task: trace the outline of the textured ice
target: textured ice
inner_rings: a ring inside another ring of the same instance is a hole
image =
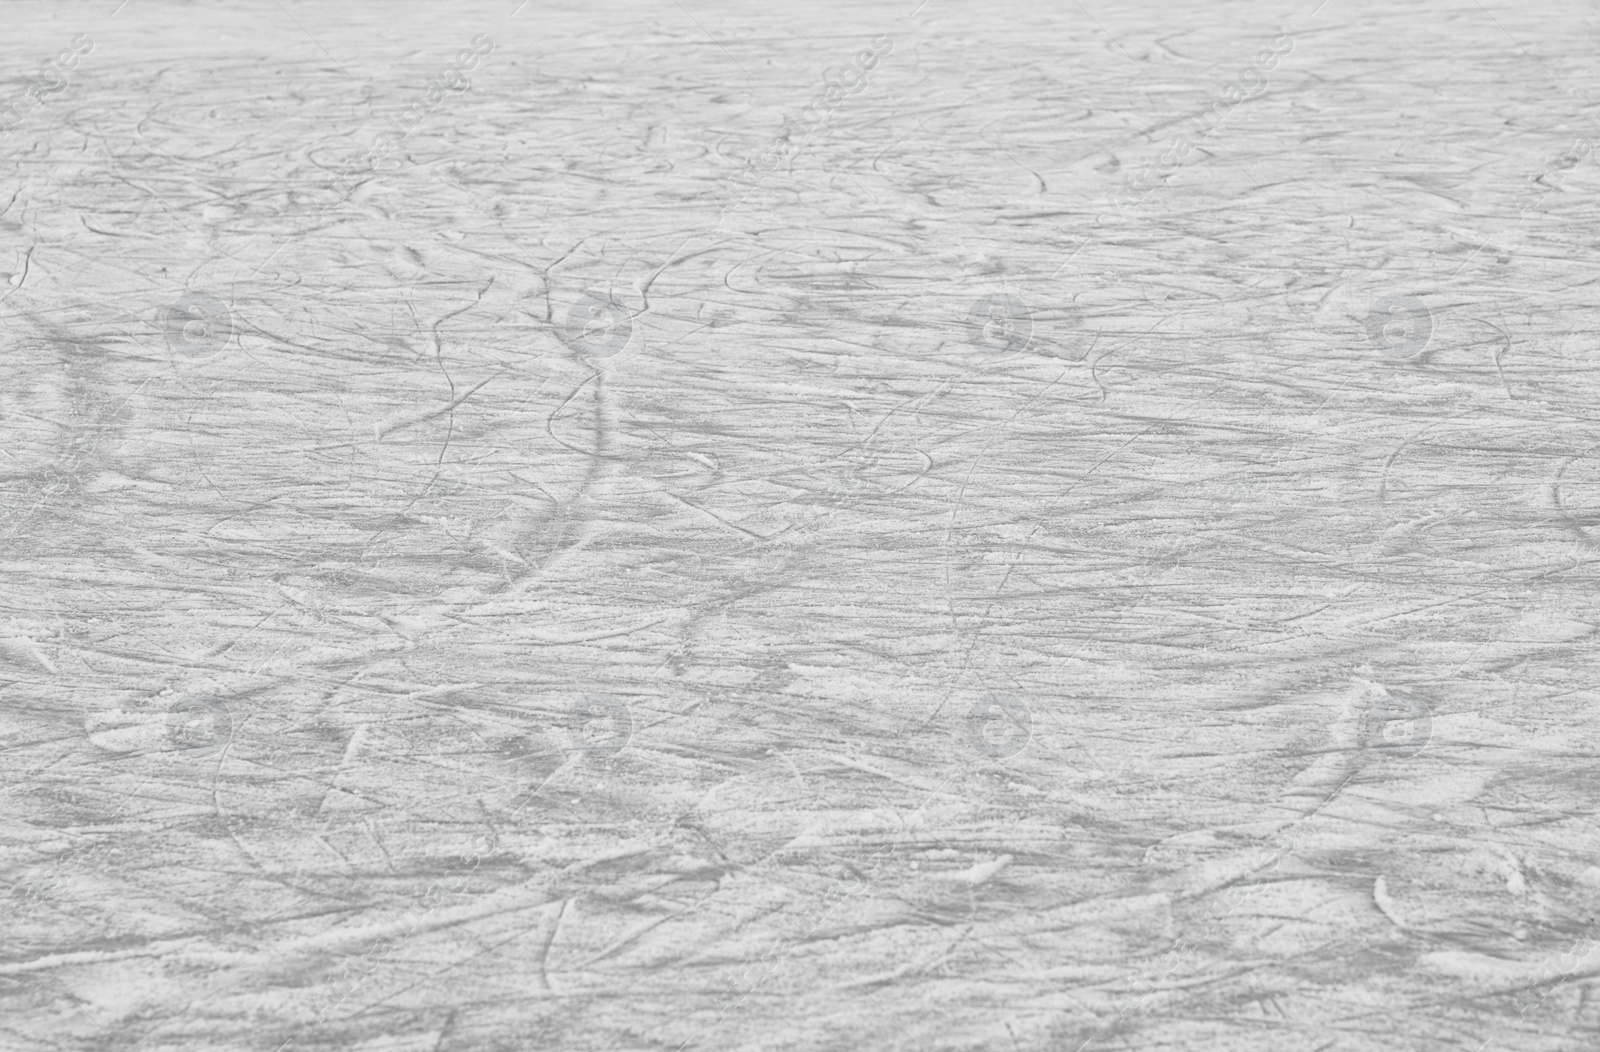
[[[1597,1044],[1597,530],[1595,17],[1574,6],[1464,2],[1154,5],[1003,3],[182,3],[7,4],[0,42],[0,753],[0,1048],[73,1050],[1110,1049],[1572,1051]]]

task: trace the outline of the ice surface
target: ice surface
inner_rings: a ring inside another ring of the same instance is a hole
[[[1015,3],[224,3],[6,4],[0,44],[0,559],[0,1050],[1120,1050],[1575,1050],[1597,1045],[1596,593],[1600,508],[1595,351],[1597,17],[1576,5]]]

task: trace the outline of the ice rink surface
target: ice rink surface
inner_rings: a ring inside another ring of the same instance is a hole
[[[1600,14],[1578,3],[976,3],[344,3],[6,3],[0,19],[0,1050],[875,1051],[1578,1052],[1600,1044],[1597,588],[1600,390],[1596,375]]]

